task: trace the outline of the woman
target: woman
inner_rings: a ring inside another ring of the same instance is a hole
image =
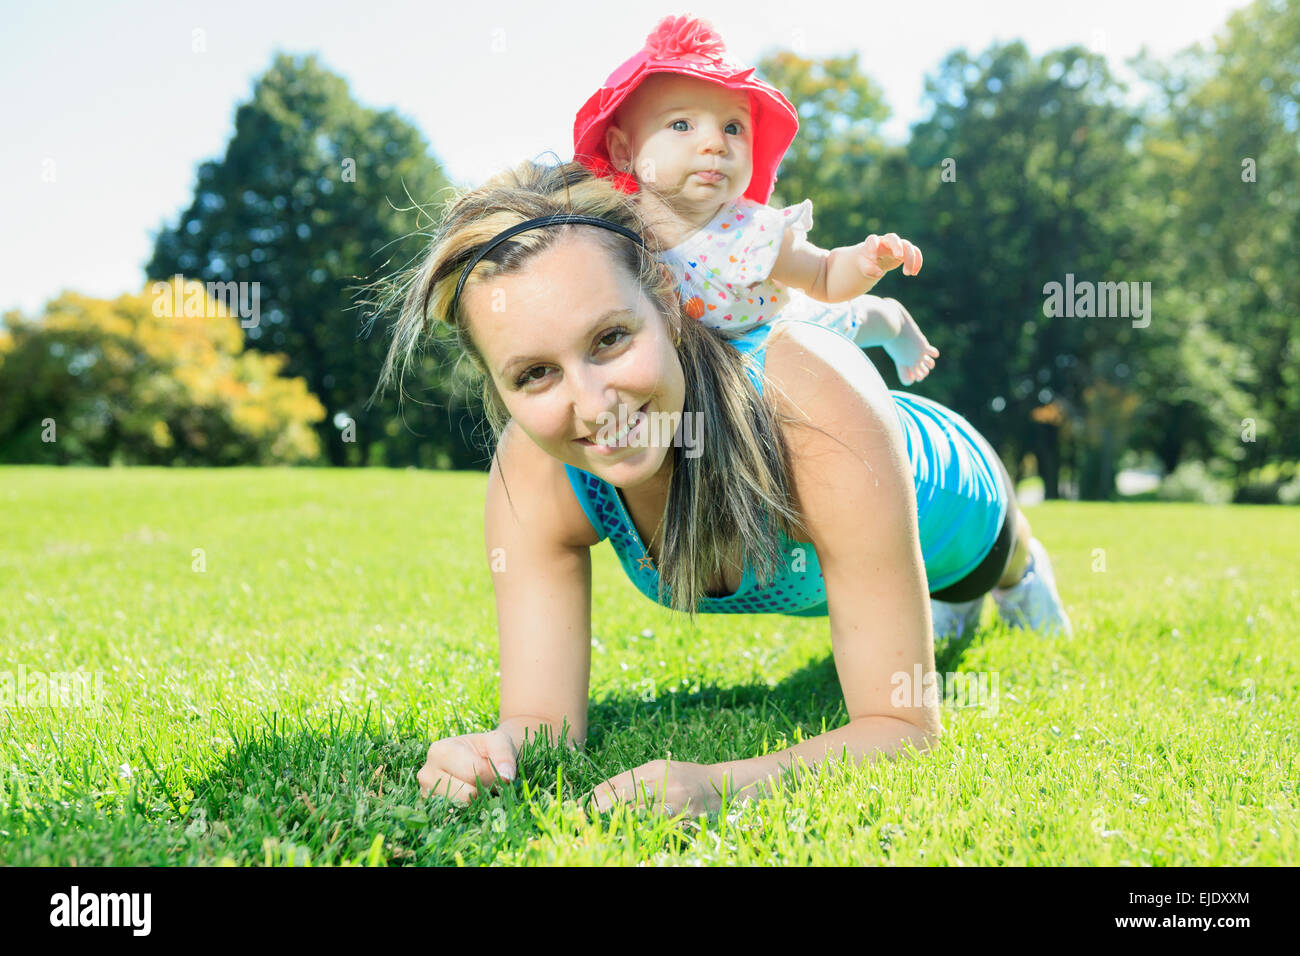
[[[934,671],[929,593],[965,605],[933,605],[965,624],[994,585],[1001,585],[1000,608],[1031,626],[1069,631],[1044,552],[1035,544],[997,456],[963,419],[924,399],[890,392],[863,353],[849,340],[810,322],[782,322],[741,334],[708,328],[683,316],[673,276],[656,263],[628,198],[574,162],[550,168],[527,162],[448,204],[430,254],[395,287],[404,301],[379,388],[405,372],[433,317],[443,317],[482,378],[484,403],[498,442],[486,492],[485,535],[497,602],[501,683],[499,728],[436,741],[418,777],[422,788],[466,803],[482,788],[513,779],[518,747],[541,731],[580,747],[586,736],[591,633],[591,547],[607,534],[637,586],[666,605],[685,611],[758,611],[829,616],[833,653],[850,717],[848,724],[775,754],[711,765],[656,761],[618,775],[595,788],[596,807],[643,797],[673,812],[717,810],[723,789],[743,800],[762,792],[800,757],[808,766],[847,752],[855,762],[877,750],[889,756],[910,744],[922,750],[942,732],[936,702],[918,693],[900,701],[895,676]]]

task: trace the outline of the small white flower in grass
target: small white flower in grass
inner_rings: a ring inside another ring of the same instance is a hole
[[[132,770],[128,763],[123,763],[119,768],[119,778],[128,779],[133,776]]]
[[[205,812],[203,808],[198,808],[192,821],[186,828],[185,832],[187,836],[195,838],[201,837],[207,832],[208,828]]]

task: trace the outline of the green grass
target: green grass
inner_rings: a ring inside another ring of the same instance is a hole
[[[494,605],[481,532],[484,475],[410,471],[0,468],[0,672],[103,672],[103,709],[33,706],[0,707],[0,864],[51,864],[884,864],[1293,865],[1300,861],[1297,771],[1300,508],[1052,502],[1027,511],[1048,548],[1077,634],[1067,643],[1005,628],[991,617],[971,642],[938,648],[938,670],[997,675],[997,709],[944,706],[945,737],[929,754],[812,774],[797,789],[693,820],[622,811],[591,817],[574,800],[610,775],[659,757],[709,763],[783,748],[845,722],[825,619],[716,615],[689,621],[645,600],[624,577],[607,542],[595,549],[591,721],[586,755],[542,747],[523,751],[518,783],[465,808],[419,798],[415,775],[433,738],[494,727],[498,695]],[[193,570],[200,547],[207,570]]]

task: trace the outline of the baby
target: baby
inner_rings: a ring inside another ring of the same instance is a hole
[[[653,233],[660,259],[679,276],[686,314],[714,327],[748,328],[780,318],[805,318],[837,330],[863,348],[881,344],[894,362],[901,382],[911,385],[927,376],[939,354],[899,302],[864,294],[888,271],[901,265],[904,275],[917,275],[923,262],[919,248],[892,233],[826,252],[805,240],[813,225],[811,200],[781,210],[768,206],[778,164],[798,129],[796,109],[781,93],[743,67],[725,61],[722,41],[704,20],[670,16],[659,23],[641,51],[617,69],[579,111],[574,127],[575,158],[625,191],[638,194],[642,214]]]

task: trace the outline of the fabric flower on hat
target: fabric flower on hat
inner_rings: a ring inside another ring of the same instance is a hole
[[[644,49],[652,57],[658,59],[679,59],[698,58],[711,61],[721,61],[725,52],[724,43],[708,22],[700,19],[682,16],[665,18],[647,38]]]

